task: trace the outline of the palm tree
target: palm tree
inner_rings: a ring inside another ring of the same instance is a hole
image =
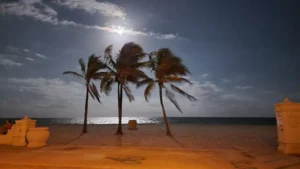
[[[139,80],[145,78],[149,78],[144,72],[138,69],[148,65],[150,61],[143,62],[139,62],[145,57],[145,53],[143,51],[142,47],[132,42],[125,44],[122,48],[117,56],[116,60],[113,59],[112,54],[112,45],[108,46],[105,50],[105,59],[107,66],[108,71],[107,71],[102,80],[100,86],[101,91],[104,91],[107,96],[112,89],[112,85],[116,83],[117,85],[118,107],[118,126],[116,134],[123,135],[122,126],[121,121],[122,123],[122,111],[123,89],[130,102],[134,100],[134,97],[128,85],[130,83],[138,84],[137,83]]]
[[[97,99],[97,101],[101,103],[100,100],[100,96],[96,87],[91,81],[94,80],[98,80],[106,73],[104,72],[100,72],[101,69],[105,69],[107,67],[106,66],[100,59],[100,57],[96,57],[95,55],[91,55],[88,60],[88,63],[86,66],[84,61],[81,57],[79,60],[80,68],[81,68],[81,72],[79,73],[72,71],[67,71],[63,73],[64,75],[67,74],[73,75],[77,77],[81,78],[85,80],[86,88],[85,110],[84,115],[84,122],[83,127],[82,134],[87,133],[87,124],[88,106],[88,102],[89,94],[93,99]]]
[[[171,83],[187,83],[192,84],[190,81],[182,77],[190,73],[189,71],[183,63],[181,59],[173,54],[170,49],[165,48],[161,48],[157,52],[153,52],[149,54],[149,58],[151,65],[151,72],[154,72],[155,77],[154,79],[150,78],[145,79],[136,84],[138,88],[144,85],[147,85],[144,92],[144,95],[147,102],[151,92],[154,88],[156,83],[158,84],[159,90],[160,103],[161,105],[166,129],[166,133],[168,136],[172,136],[169,126],[163,102],[162,94],[162,90],[165,89],[165,95],[175,106],[182,114],[182,111],[175,99],[175,95],[172,91],[167,88],[165,84],[169,84],[172,90],[186,97],[190,100],[195,100],[197,99],[188,94],[176,86]]]

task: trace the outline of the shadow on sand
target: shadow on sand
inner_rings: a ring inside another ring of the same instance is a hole
[[[69,144],[78,139],[85,134],[88,134],[86,133],[82,133],[80,134],[68,142],[67,141],[66,145]]]
[[[179,148],[186,148],[183,143],[182,143],[179,141],[173,136],[167,136],[170,138],[177,144],[181,147]]]

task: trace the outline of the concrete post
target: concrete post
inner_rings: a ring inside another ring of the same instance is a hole
[[[278,141],[278,150],[286,154],[300,154],[300,103],[295,103],[288,100],[288,98],[285,98],[283,102],[275,104],[274,106],[275,108],[277,125]]]
[[[26,137],[27,131],[28,133],[29,128],[34,128],[36,124],[36,120],[32,120],[25,116],[24,118],[20,120],[16,120],[15,122],[13,136],[12,146],[26,146],[27,144]]]

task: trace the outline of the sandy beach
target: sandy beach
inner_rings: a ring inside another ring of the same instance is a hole
[[[128,130],[127,125],[123,125],[124,136],[115,136],[116,125],[88,125],[88,133],[80,136],[82,125],[50,125],[50,136],[47,147],[35,148],[0,146],[0,166],[9,169],[43,169],[47,168],[52,169],[85,169],[90,168],[97,169],[138,168],[140,169],[145,168],[150,169],[154,168],[173,169],[179,168],[228,169],[299,169],[300,165],[300,156],[285,155],[277,151],[277,135],[276,126],[268,125],[214,125],[180,124],[171,124],[171,129],[173,133],[173,137],[165,136],[164,125],[138,125],[138,130]]]
[[[252,125],[208,125],[186,124],[171,124],[171,129],[173,133],[173,137],[172,138],[165,136],[164,124],[158,125],[138,125],[138,130],[128,130],[127,125],[123,125],[124,135],[122,136],[118,136],[114,135],[116,129],[116,125],[89,125],[88,128],[89,133],[79,136],[83,125],[55,125],[49,126],[51,135],[48,142],[49,146],[55,145],[98,146],[114,146],[137,147],[166,148],[176,148],[199,149],[236,149],[264,151],[276,151],[277,141],[277,133],[276,126]]]

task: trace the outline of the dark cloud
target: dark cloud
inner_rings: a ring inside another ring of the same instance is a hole
[[[68,107],[66,105],[58,104],[59,105],[54,105],[40,106],[42,105],[36,106],[37,108],[46,109],[44,108],[49,109],[63,109]]]

